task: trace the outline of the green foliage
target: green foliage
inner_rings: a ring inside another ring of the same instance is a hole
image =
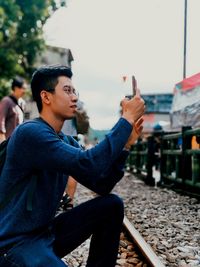
[[[4,97],[4,96],[9,94],[10,90],[9,87],[10,89],[10,85],[9,81],[2,79],[0,79],[0,99]]]
[[[8,87],[9,83],[5,81],[10,81],[14,76],[19,75],[24,76],[28,81],[34,69],[34,65],[37,55],[41,53],[44,48],[44,44],[42,28],[48,17],[58,8],[66,4],[66,0],[0,0],[0,98],[8,93]]]

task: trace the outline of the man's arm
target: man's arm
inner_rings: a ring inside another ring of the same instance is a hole
[[[0,133],[0,143],[4,141],[5,139],[6,141],[6,137],[4,133]]]
[[[77,185],[77,181],[71,176],[69,176],[68,179],[67,185],[65,191],[66,194],[70,196],[69,197],[73,200],[71,202],[70,200],[70,204],[74,205],[73,204],[74,195],[76,190]]]
[[[119,179],[116,174],[106,180],[105,178],[105,174],[110,172],[113,167],[113,165],[119,158],[125,146],[132,131],[132,124],[144,113],[144,101],[138,96],[137,96],[127,102],[122,116],[110,132],[106,136],[104,140],[91,149],[84,151],[71,145],[62,142],[48,126],[40,127],[37,122],[30,122],[32,126],[27,123],[18,128],[17,135],[18,142],[17,143],[20,147],[19,151],[23,154],[23,159],[26,154],[26,161],[23,161],[24,164],[29,164],[23,167],[29,169],[56,170],[72,176],[80,183],[94,191],[100,194],[104,194],[108,192],[106,184],[115,184]],[[103,183],[100,181],[105,181],[105,187],[102,188],[98,185]],[[29,148],[28,150],[27,147],[31,148],[31,154]],[[38,155],[34,157],[33,155]],[[19,155],[18,158],[20,160]]]
[[[143,119],[141,116],[134,125],[134,127],[130,136],[125,146],[125,151],[122,151],[121,155],[119,157],[107,171],[103,173],[101,179],[99,179],[99,183],[98,186],[104,194],[109,193],[113,188],[118,181],[123,177],[124,173],[124,166],[127,158],[129,154],[128,152],[130,148],[135,142],[141,134],[143,129],[142,122],[143,124]]]
[[[142,125],[144,120],[143,119],[142,117],[138,119],[134,124],[134,126],[131,134],[125,146],[125,147],[128,151],[131,147],[136,141],[141,134],[143,129],[143,125]]]

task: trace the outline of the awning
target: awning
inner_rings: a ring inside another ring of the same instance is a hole
[[[177,90],[181,90],[184,91],[192,89],[200,85],[200,73],[198,73],[188,78],[183,79],[183,80],[175,85],[175,89]]]
[[[183,80],[175,85],[174,95],[171,110],[171,127],[174,128],[179,128],[183,126],[187,126],[198,127],[200,126],[200,73],[196,74]]]

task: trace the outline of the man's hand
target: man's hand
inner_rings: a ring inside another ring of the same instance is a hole
[[[138,89],[136,89],[136,95],[130,100],[129,101],[126,97],[121,103],[122,109],[122,117],[126,119],[130,123],[133,125],[144,113],[145,109],[145,104],[143,99],[141,98],[140,93]]]
[[[131,147],[135,142],[141,134],[143,129],[143,124],[142,126],[144,119],[142,117],[138,119],[134,124],[133,129],[129,138],[125,146],[126,149],[130,149]]]

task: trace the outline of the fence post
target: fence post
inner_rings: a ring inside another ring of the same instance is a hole
[[[194,155],[196,154],[192,155],[192,181],[194,186],[199,179],[199,174],[200,168],[199,163],[199,159],[198,155]]]
[[[141,168],[140,163],[141,165],[141,158],[140,151],[142,151],[142,141],[139,139],[136,145],[136,164],[135,162],[136,168],[136,173],[139,174],[141,173],[140,168]]]
[[[191,148],[191,141],[192,137],[189,135],[190,136],[185,135],[185,133],[186,131],[191,129],[191,127],[189,126],[185,126],[183,127],[182,128],[182,159],[181,172],[181,176],[183,179],[183,184],[185,184],[185,181],[188,177],[192,176],[191,169],[191,160],[190,156],[187,155],[186,150]]]

